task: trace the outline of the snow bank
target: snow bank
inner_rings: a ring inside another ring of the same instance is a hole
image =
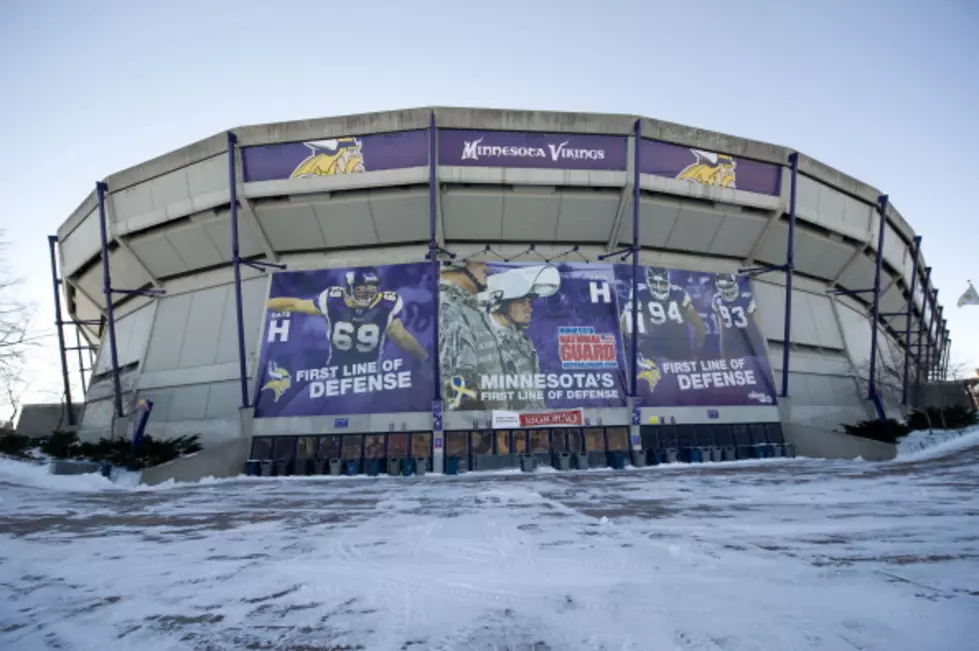
[[[918,461],[943,456],[951,452],[962,450],[979,445],[979,425],[959,430],[921,430],[913,432],[899,441],[896,461]]]
[[[0,457],[0,483],[4,483],[60,491],[94,491],[112,489],[120,488],[98,473],[78,475],[51,475],[47,463],[40,464],[32,462]]]

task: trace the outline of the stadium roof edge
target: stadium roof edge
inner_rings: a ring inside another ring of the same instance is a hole
[[[238,135],[240,145],[245,146],[427,128],[431,113],[435,112],[439,126],[443,128],[538,131],[632,135],[636,119],[642,120],[643,136],[686,146],[722,152],[771,163],[785,164],[791,148],[641,116],[621,114],[430,106],[405,109],[243,126],[230,129]],[[105,180],[112,191],[126,188],[224,153],[227,147],[226,130],[107,176]],[[799,168],[802,173],[871,204],[875,203],[880,193],[876,188],[800,152]],[[65,237],[94,207],[94,192],[85,198],[58,230],[59,237]],[[889,215],[904,237],[909,240],[914,233],[897,210],[891,209]]]

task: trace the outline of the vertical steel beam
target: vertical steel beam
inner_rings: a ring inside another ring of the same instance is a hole
[[[871,312],[871,326],[870,375],[868,385],[868,400],[874,400],[876,395],[876,378],[879,308],[884,239],[886,230],[887,214],[889,199],[887,195],[881,195],[878,199],[878,208],[880,219],[879,231],[876,252],[876,259]]]
[[[931,302],[929,323],[926,331],[925,350],[925,381],[930,383],[932,375],[931,371],[933,361],[932,356],[933,342],[933,338],[932,334],[935,330],[936,319],[937,315],[937,300],[938,290],[934,289],[930,296]]]
[[[951,338],[947,338],[945,346],[945,357],[944,361],[942,374],[943,380],[948,380],[948,369],[950,361]]]
[[[797,195],[798,165],[798,153],[794,152],[788,156],[791,167],[790,186],[788,238],[785,268],[785,308],[783,338],[781,392],[781,397],[788,398],[789,394],[789,379],[791,340],[792,297],[793,291],[795,238]]]
[[[932,267],[925,267],[924,274],[922,281],[922,303],[918,321],[918,325],[916,345],[916,367],[917,371],[915,377],[916,394],[920,396],[920,387],[923,381],[924,363],[924,337],[926,336],[925,327],[925,311],[929,304],[930,290],[930,279],[932,271]]]
[[[913,238],[913,255],[912,276],[908,296],[906,311],[906,324],[904,336],[904,356],[901,405],[907,405],[908,401],[908,389],[910,357],[910,335],[911,325],[914,303],[914,296],[916,289],[918,262],[922,237],[920,235]]]
[[[227,148],[229,189],[230,231],[236,313],[237,348],[239,367],[240,399],[240,407],[245,408],[250,406],[248,387],[247,362],[245,350],[243,304],[241,283],[238,214],[237,180],[236,176],[235,154],[237,143],[237,136],[230,130],[227,134]]]
[[[638,294],[640,238],[639,234],[641,189],[640,184],[640,171],[642,132],[641,120],[637,119],[634,128],[635,143],[634,152],[632,223],[632,292],[630,344],[631,348],[630,371],[631,382],[630,387],[631,395],[634,399],[637,395],[638,355],[638,308],[639,298]]]
[[[78,369],[83,397],[84,397],[87,392],[87,388],[86,384],[84,359],[82,351],[82,339],[78,325],[75,328],[76,347],[78,362]],[[91,348],[87,346],[86,347],[91,353]]]
[[[437,161],[437,126],[434,110],[430,115],[429,134],[429,228],[429,254],[431,267],[434,302],[434,336],[433,355],[434,401],[440,401],[442,397],[441,390],[439,337],[439,328],[440,308],[439,303],[440,269],[438,258],[439,251],[437,225],[438,202]]]
[[[117,417],[123,417],[121,382],[119,372],[117,343],[116,338],[110,269],[106,218],[105,197],[108,187],[106,183],[100,181],[96,183],[96,191],[99,217],[102,273],[103,277],[103,290],[106,313],[106,323],[109,337],[110,349],[110,358],[114,397],[115,412]]]
[[[48,237],[51,270],[54,295],[55,321],[57,332],[63,383],[63,398],[66,402],[66,411],[67,421],[70,426],[75,426],[72,397],[70,386],[66,347],[63,328],[63,317],[61,307],[61,281],[59,277],[56,256],[57,236],[52,235]],[[80,348],[78,352],[80,359],[81,353]]]

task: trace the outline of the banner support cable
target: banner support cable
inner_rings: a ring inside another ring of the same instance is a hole
[[[544,258],[545,263],[550,263],[558,259],[572,254],[576,254],[583,262],[588,262],[588,258],[580,252],[580,245],[575,245],[567,250],[549,258]]]
[[[631,246],[628,248],[622,249],[608,253],[599,255],[595,258],[599,261],[604,261],[610,258],[621,256],[621,260],[624,261],[628,259],[632,254],[632,248]]]
[[[487,244],[483,249],[473,253],[463,258],[461,262],[468,262],[481,255],[491,253],[500,261],[508,262],[510,259],[505,256],[501,253],[495,250],[489,245]]]
[[[75,426],[74,412],[70,385],[66,346],[63,328],[64,323],[62,319],[61,302],[61,291],[62,281],[59,276],[56,259],[57,236],[51,234],[48,238],[52,281],[54,296],[55,322],[57,330],[63,385],[63,393],[62,397],[65,402],[65,413],[69,426]],[[79,350],[79,360],[81,363],[81,354]]]

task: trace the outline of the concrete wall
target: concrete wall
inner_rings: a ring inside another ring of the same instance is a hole
[[[112,248],[110,267],[116,287],[162,287],[168,294],[160,299],[118,297],[116,324],[121,364],[130,364],[124,388],[129,405],[139,397],[152,397],[156,405],[149,431],[162,436],[200,432],[209,446],[237,435],[239,396],[233,293],[231,289],[226,141],[222,133],[108,177],[107,217]],[[811,158],[800,155],[797,204],[796,281],[793,296],[791,390],[794,400],[793,421],[825,431],[867,416],[863,397],[870,331],[864,302],[828,297],[826,289],[838,285],[857,291],[872,285],[874,266],[866,251],[875,247],[880,220],[874,207],[880,191]],[[428,235],[427,167],[333,177],[244,184],[239,178],[241,255],[288,263],[292,269],[423,260]],[[579,173],[545,170],[439,167],[436,222],[442,244],[463,256],[488,244],[509,257],[530,243],[562,242],[538,247],[547,256],[578,242],[589,259],[631,240],[632,156],[625,172]],[[647,137],[783,165],[781,196],[771,197],[641,174],[641,262],[692,270],[735,271],[744,264],[784,262],[787,238],[786,213],[789,197],[788,148],[643,118],[643,133]],[[476,109],[426,108],[236,128],[242,146],[426,128],[433,109],[440,127],[631,135],[635,116]],[[60,253],[75,317],[94,318],[104,306],[95,197],[90,193],[59,230]],[[912,263],[909,247],[913,232],[893,205],[887,213],[881,310],[893,313],[904,308]],[[771,272],[755,283],[762,329],[769,340],[776,375],[781,369],[784,299],[782,274]],[[266,278],[243,268],[247,367],[253,376]],[[112,424],[105,400],[112,388],[102,378],[92,384],[81,430],[92,435]],[[354,417],[354,422],[377,431],[425,424],[426,414]],[[330,429],[333,418],[255,426],[273,432]],[[890,334],[882,340],[881,367],[894,358]],[[891,334],[904,330],[903,316],[888,319]],[[103,342],[97,370],[107,369],[107,346]],[[914,301],[918,312],[923,295],[919,288]]]
[[[887,461],[895,458],[897,451],[896,445],[884,443],[809,426],[794,422],[783,425],[783,430],[786,441],[795,445],[797,456],[816,458],[841,459],[855,459],[860,458],[866,461]]]
[[[141,471],[140,482],[149,485],[159,484],[167,481],[186,482],[198,481],[206,477],[223,478],[241,475],[250,450],[251,440],[247,437],[237,437],[195,454]]]

